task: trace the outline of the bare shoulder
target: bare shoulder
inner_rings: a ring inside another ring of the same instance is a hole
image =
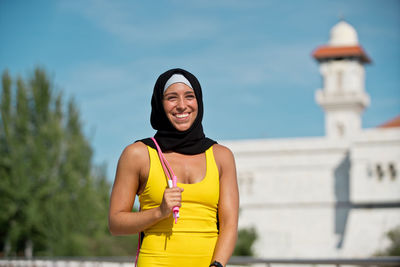
[[[213,147],[213,151],[216,158],[226,158],[224,159],[230,158],[234,158],[232,151],[227,147],[220,144],[215,144]]]
[[[221,174],[228,169],[231,170],[235,170],[235,161],[234,156],[231,150],[227,147],[219,144],[215,144],[213,147],[214,156],[220,173]]]
[[[148,157],[148,152],[147,147],[144,143],[140,142],[136,142],[126,146],[121,155],[119,160],[119,164],[124,164],[125,162],[134,163],[134,162],[138,163],[142,163],[147,161]]]

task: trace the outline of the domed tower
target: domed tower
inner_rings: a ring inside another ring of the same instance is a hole
[[[325,110],[325,134],[330,138],[350,138],[355,135],[360,131],[362,126],[361,119],[361,114],[365,108],[369,105],[369,97],[365,90],[365,74],[364,65],[371,62],[367,55],[359,44],[358,41],[357,33],[351,25],[344,21],[341,21],[331,29],[329,44],[318,47],[313,53],[313,57],[320,63],[320,70],[323,80],[323,88],[318,90],[315,95],[317,103]]]

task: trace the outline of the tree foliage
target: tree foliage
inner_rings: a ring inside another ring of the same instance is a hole
[[[253,247],[254,242],[257,240],[257,233],[254,227],[250,227],[252,228],[243,228],[238,231],[238,238],[234,251],[233,255],[238,256],[254,256]]]
[[[400,226],[397,226],[397,227],[387,232],[386,235],[388,237],[390,241],[390,245],[385,249],[377,253],[376,252],[376,256],[400,256]]]
[[[78,109],[72,99],[64,106],[62,92],[56,92],[43,69],[36,68],[31,77],[24,81],[21,77],[17,77],[14,82],[7,71],[3,72],[0,109],[0,255],[9,256],[38,256],[42,255],[63,256],[129,255],[133,253],[135,245],[134,238],[119,238],[111,237],[107,228],[107,214],[110,186],[106,179],[104,166],[95,166],[92,162],[92,149],[88,140],[84,135]]]

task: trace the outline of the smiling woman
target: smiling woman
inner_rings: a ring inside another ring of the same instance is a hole
[[[182,82],[178,82],[171,85],[165,90],[164,95],[163,102],[164,110],[168,118],[173,126],[179,131],[184,131],[188,130],[195,120],[197,116],[198,107],[196,98],[193,89],[184,83]]]
[[[236,242],[239,198],[234,157],[230,150],[211,139],[205,137],[202,126],[203,107],[201,86],[195,76],[183,69],[172,69],[160,75],[155,84],[152,99],[151,125],[157,132],[154,137],[176,176],[175,186],[169,187],[167,175],[165,174],[154,141],[150,138],[138,141],[126,147],[120,158],[111,197],[109,216],[109,227],[112,234],[121,235],[143,232],[144,236],[137,263],[139,267],[158,266],[223,266],[227,263],[233,251]],[[135,195],[139,196],[141,212],[132,212]],[[174,223],[173,212],[179,206],[179,220]]]

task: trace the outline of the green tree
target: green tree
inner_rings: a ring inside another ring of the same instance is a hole
[[[254,227],[250,227],[252,228],[243,228],[238,231],[238,238],[234,251],[233,255],[238,256],[254,256],[253,247],[254,242],[257,240],[257,233]]]
[[[378,256],[400,256],[400,226],[397,226],[397,227],[393,229],[386,233],[386,235],[389,239],[390,241],[390,245],[385,249],[376,253],[375,255]]]
[[[88,255],[128,255],[134,252],[136,237],[120,238],[111,237],[107,228],[107,215],[110,187],[106,179],[105,166],[95,166],[92,162],[92,147],[83,132],[78,109],[73,100],[69,100],[65,108],[61,92],[57,92],[43,69],[37,67],[31,77],[25,81],[20,77],[16,77],[14,84],[7,70],[3,72],[0,109],[0,255],[13,256],[51,255],[55,256]]]

